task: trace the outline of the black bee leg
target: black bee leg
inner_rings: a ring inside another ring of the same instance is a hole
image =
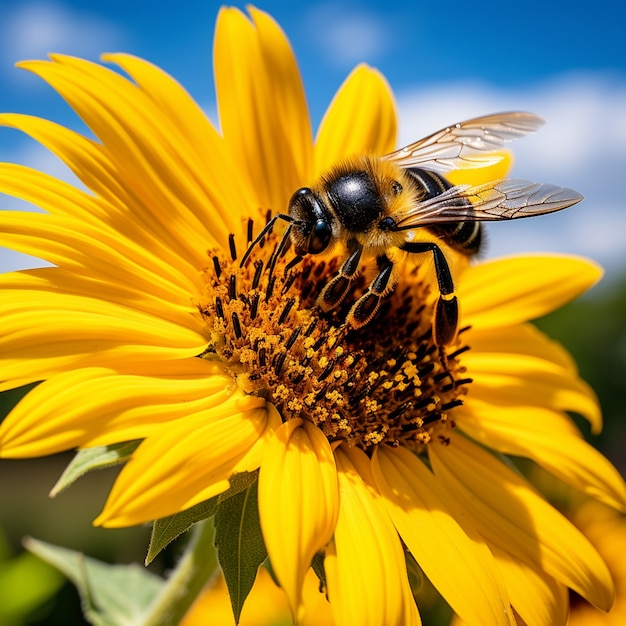
[[[410,253],[433,252],[435,270],[440,294],[435,306],[435,310],[432,323],[433,327],[433,336],[435,344],[439,346],[447,346],[453,342],[457,334],[459,319],[459,312],[458,301],[454,293],[454,285],[448,263],[442,251],[434,242],[406,242],[400,249]]]
[[[346,296],[350,285],[353,279],[357,274],[360,264],[361,257],[363,249],[361,245],[357,245],[356,249],[350,255],[342,265],[337,275],[330,281],[326,285],[321,292],[317,302],[317,304],[322,310],[327,311],[331,310],[338,306]]]
[[[348,317],[348,323],[354,328],[359,328],[369,322],[374,316],[380,307],[381,301],[384,295],[389,291],[389,287],[393,285],[392,279],[394,264],[385,256],[378,258],[379,269],[379,273],[371,283],[366,293],[358,299],[350,311]]]

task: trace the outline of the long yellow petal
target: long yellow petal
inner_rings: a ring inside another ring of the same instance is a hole
[[[197,299],[202,290],[201,274],[196,271],[179,272],[157,257],[150,251],[133,244],[111,229],[93,226],[72,218],[16,211],[3,211],[0,215],[0,245],[41,258],[57,266],[80,274],[87,273],[95,279],[116,284],[133,283],[137,292],[145,292],[160,295],[165,302],[169,300],[189,303],[191,298]]]
[[[503,258],[481,263],[467,269],[458,284],[458,292],[462,307],[463,324],[468,324],[475,328],[495,328],[535,319],[558,308],[586,291],[601,278],[602,272],[600,267],[586,259],[563,255],[530,255]]]
[[[226,490],[229,485],[228,480],[237,464],[260,439],[270,439],[274,428],[264,399],[235,392],[225,403],[161,426],[139,446],[116,480],[103,511],[93,524],[111,527],[119,527],[139,524],[170,515],[195,505]]]
[[[482,355],[492,355],[494,359],[503,354],[524,355],[530,357],[547,361],[577,375],[578,369],[575,361],[569,352],[557,341],[553,340],[531,323],[521,323],[521,324],[478,330],[470,328],[465,336],[472,350],[463,357],[471,356],[475,353]]]
[[[0,288],[17,292],[30,292],[30,298],[35,299],[48,293],[59,295],[89,295],[100,298],[104,302],[131,307],[157,317],[165,317],[183,327],[200,328],[197,319],[197,304],[190,299],[191,292],[179,301],[175,301],[171,296],[166,300],[166,293],[158,289],[141,292],[131,279],[121,282],[113,281],[107,282],[94,276],[88,276],[56,267],[46,267],[29,270],[0,274]]]
[[[469,624],[479,626],[514,624],[514,618],[493,557],[487,549],[476,537],[470,538],[439,497],[440,487],[436,479],[421,461],[412,453],[401,447],[394,449],[384,446],[377,448],[371,460],[374,479],[389,513],[403,540],[428,578],[450,606]]]
[[[476,399],[496,406],[513,407],[524,407],[535,406],[556,411],[570,411],[578,413],[589,421],[594,432],[599,432],[603,424],[599,403],[593,389],[580,378],[572,365],[545,355],[546,351],[540,342],[531,339],[521,326],[497,330],[469,331],[464,339],[473,348],[463,355],[463,362],[474,381],[470,388],[469,404]],[[525,349],[518,350],[516,345],[509,349],[511,339],[520,330],[520,337],[528,340]],[[486,335],[493,351],[478,338]]]
[[[211,212],[210,207],[230,206],[231,197],[217,200],[226,204],[216,204],[194,161],[187,157],[188,149],[180,134],[170,129],[176,124],[161,112],[158,105],[133,83],[106,67],[77,58],[61,55],[51,55],[52,62],[30,61],[19,65],[38,75],[58,91],[76,111],[114,156],[120,178],[141,198],[146,211],[166,213],[189,242],[211,241],[214,235],[225,247],[228,231],[223,226],[224,222]],[[216,168],[222,167],[218,162],[222,142],[215,142]]]
[[[597,450],[585,441],[577,431],[573,429],[567,417],[540,408],[528,407],[502,407],[474,401],[459,409],[455,415],[459,428],[476,440],[502,453],[529,458],[571,486],[620,510],[626,511],[626,484],[616,468]]]
[[[491,547],[506,583],[514,608],[526,624],[536,626],[562,626],[566,623],[569,609],[569,601],[567,587],[558,583],[552,578],[516,559],[511,557],[497,547]]]
[[[173,421],[222,404],[232,392],[233,382],[221,363],[194,358],[181,361],[174,361],[153,369],[157,372],[121,373],[105,368],[88,368],[75,370],[57,375],[37,386],[16,406],[0,425],[0,457],[11,458],[42,456],[81,446],[90,447],[144,438],[156,431],[162,423]]]
[[[244,234],[240,231],[249,216],[247,208],[252,206],[250,190],[245,186],[233,184],[231,174],[238,169],[237,161],[233,160],[222,139],[207,118],[205,113],[178,82],[153,64],[134,56],[126,54],[108,54],[103,56],[103,60],[117,64],[131,76],[148,98],[153,101],[161,113],[162,119],[172,122],[167,131],[168,136],[175,136],[180,143],[180,152],[177,157],[185,160],[190,175],[201,189],[211,199],[211,203],[203,206],[195,205],[191,209],[204,211],[198,215],[199,219],[215,220],[217,216],[206,213],[210,206],[229,207],[229,211],[220,211],[219,218],[224,221],[230,232]]]
[[[156,192],[156,186],[142,191],[125,166],[109,148],[52,122],[36,117],[14,114],[0,114],[0,124],[21,130],[43,145],[64,161],[85,185],[106,202],[106,211],[99,212],[101,219],[111,227],[166,260],[172,255],[184,259],[194,267],[201,267],[206,261],[205,248],[225,245],[227,229],[216,210],[212,216],[210,228],[215,228],[213,237],[204,229],[193,231],[184,226],[185,219],[176,219],[170,211],[171,207],[170,200]],[[204,232],[208,236],[198,239],[198,234]],[[188,211],[183,207],[179,207],[181,211]],[[94,221],[88,217],[85,221]]]
[[[379,72],[365,65],[359,65],[346,79],[328,108],[318,131],[315,146],[315,167],[316,175],[320,175],[339,161],[349,156],[370,154],[383,155],[392,152],[395,147],[396,135],[396,117],[394,100],[387,82]]]
[[[253,23],[236,8],[223,8],[218,15],[214,43],[214,71],[221,129],[230,149],[240,164],[240,174],[254,194],[259,217],[263,217],[268,209],[285,212],[290,195],[312,175],[312,142],[308,111],[296,62],[287,39],[276,23],[267,14],[255,9],[249,8]]]
[[[574,590],[598,607],[607,610],[612,605],[614,590],[610,574],[604,562],[585,536],[529,486],[521,477],[483,449],[460,436],[453,435],[449,446],[429,446],[429,452],[434,471],[447,495],[446,502],[459,515],[464,515],[488,542],[503,549],[517,559],[553,577]]]
[[[201,322],[189,315],[183,325],[180,315],[175,322],[122,305],[83,295],[13,289],[6,289],[0,302],[0,314],[3,320],[3,331],[0,337],[1,368],[0,381],[6,380],[35,381],[47,378],[53,373],[75,367],[94,365],[115,367],[121,362],[144,362],[152,360],[175,360],[199,355],[205,350],[207,342]]]
[[[369,460],[363,452],[356,448],[339,447],[335,452],[339,483],[340,509],[333,540],[329,546],[324,563],[328,586],[328,594],[336,624],[348,626],[408,626],[421,623],[408,582],[404,553],[395,528],[384,507],[374,485]]]
[[[270,559],[277,578],[288,597],[293,616],[296,621],[302,617],[302,587],[305,576],[315,553],[324,548],[332,536],[337,520],[339,505],[336,464],[328,441],[319,429],[310,422],[294,419],[285,423],[279,428],[264,457],[259,476],[259,515],[264,538]]]

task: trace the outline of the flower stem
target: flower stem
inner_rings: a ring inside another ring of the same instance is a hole
[[[172,574],[167,580],[163,588],[140,626],[177,626],[181,621],[201,591],[216,572],[217,568],[217,556],[213,545],[214,529],[212,519],[208,519],[194,525],[191,530],[192,535],[183,556]]]

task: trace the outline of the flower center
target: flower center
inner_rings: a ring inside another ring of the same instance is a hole
[[[229,255],[217,250],[205,272],[208,299],[198,307],[212,337],[203,358],[217,358],[227,363],[238,386],[247,393],[264,396],[276,406],[284,420],[300,417],[314,422],[331,441],[344,440],[363,449],[382,443],[408,446],[416,450],[435,438],[445,441],[447,429],[454,425],[447,412],[461,403],[470,381],[458,359],[468,346],[460,346],[448,354],[432,342],[430,285],[419,278],[419,267],[404,273],[402,281],[384,301],[374,320],[356,331],[345,323],[346,312],[368,285],[362,273],[354,282],[351,293],[337,310],[325,314],[314,305],[323,287],[335,274],[341,262],[340,258],[307,256],[296,267],[289,267],[290,254],[277,258],[272,279],[268,282],[268,266],[279,237],[270,233],[263,247],[257,246],[245,267],[241,269],[232,236]]]

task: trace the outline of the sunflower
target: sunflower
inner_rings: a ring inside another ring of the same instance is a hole
[[[272,255],[281,233],[270,233],[242,268],[242,254],[271,216],[284,210],[293,191],[352,154],[386,154],[394,148],[396,126],[393,100],[386,82],[375,70],[361,65],[344,81],[313,139],[298,68],[287,39],[269,15],[250,7],[248,17],[236,9],[222,9],[216,27],[214,61],[220,132],[173,79],[145,61],[121,53],[103,56],[129,76],[88,61],[61,55],[20,64],[56,89],[95,134],[92,139],[37,117],[4,114],[0,123],[25,132],[61,158],[84,184],[86,191],[23,166],[2,164],[0,190],[38,205],[44,213],[2,212],[0,244],[47,260],[52,267],[2,275],[2,389],[38,382],[2,423],[0,453],[5,458],[31,457],[72,450],[140,441],[115,482],[97,524],[119,528],[176,515],[228,491],[237,476],[258,477],[258,516],[271,566],[297,621],[302,618],[302,585],[313,561],[338,624],[417,624],[420,620],[407,572],[419,568],[458,615],[470,625],[511,624],[520,616],[528,625],[565,623],[568,586],[603,611],[611,606],[614,590],[606,565],[584,535],[556,511],[513,467],[505,455],[528,457],[579,490],[620,509],[626,507],[626,488],[615,468],[584,441],[566,412],[580,413],[598,430],[601,419],[595,395],[580,378],[570,356],[527,322],[581,294],[600,278],[600,269],[585,259],[551,255],[511,257],[470,266],[452,250],[445,250],[458,286],[462,327],[455,345],[444,348],[433,343],[431,321],[436,283],[429,263],[404,263],[398,285],[369,325],[354,331],[344,321],[354,296],[324,315],[315,306],[317,296],[341,263],[341,252],[290,264],[290,254]],[[497,164],[452,175],[476,183],[501,177],[509,160],[501,158]],[[354,293],[365,290],[365,279],[356,279]]]

